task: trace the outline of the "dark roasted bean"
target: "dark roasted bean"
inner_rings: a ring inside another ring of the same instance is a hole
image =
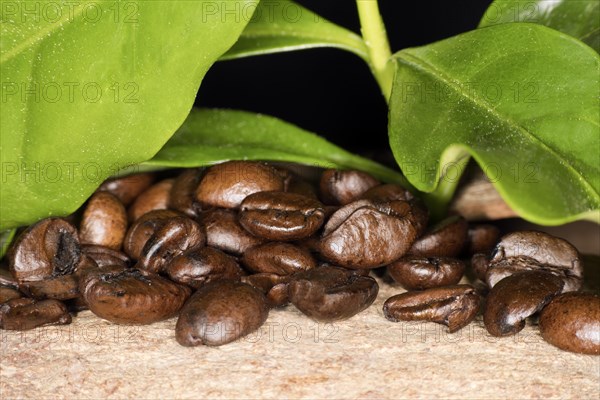
[[[555,297],[545,306],[540,315],[539,323],[540,333],[545,340],[556,347],[572,352],[596,355],[600,354],[600,295],[588,293],[565,293]]]
[[[308,197],[312,199],[318,200],[318,197],[314,187],[306,181],[294,175],[293,174],[287,183],[286,181],[285,188],[286,192],[294,193]]]
[[[476,253],[471,258],[470,265],[475,277],[484,282],[486,282],[486,275],[489,264],[489,259],[486,254]]]
[[[245,283],[223,280],[210,283],[201,288],[190,298],[181,311],[176,327],[176,339],[182,346],[196,346],[201,345],[218,346],[232,342],[260,328],[267,319],[269,310],[265,297],[259,290]]]
[[[143,192],[150,187],[154,179],[154,175],[150,173],[140,173],[119,178],[111,179],[106,181],[99,187],[98,191],[106,191],[116,196],[124,206],[128,206]]]
[[[195,194],[197,200],[201,205],[228,208],[237,208],[246,197],[254,193],[265,191],[280,191],[284,190],[284,180],[279,172],[273,167],[262,163],[241,161],[232,161],[216,165],[208,169],[202,178]]]
[[[450,333],[457,331],[467,325],[474,319],[478,312],[481,299],[475,288],[469,285],[456,285],[429,289],[422,291],[408,292],[390,297],[384,304],[383,310],[386,318],[392,322],[405,321],[427,321],[447,325]]]
[[[243,271],[234,258],[217,249],[209,247],[204,247],[186,251],[169,262],[165,268],[165,273],[174,281],[191,287],[197,289],[206,284],[213,281],[222,279],[237,280],[243,275]]]
[[[47,218],[29,227],[17,238],[8,255],[10,272],[20,282],[27,281],[40,280],[51,277],[69,274],[73,272],[80,261],[81,251],[77,230],[70,224],[59,218]]]
[[[319,201],[295,193],[277,192],[259,192],[245,198],[240,207],[239,223],[248,231],[256,236],[271,240],[280,240],[284,241],[297,240],[309,237],[317,231],[323,223],[325,214],[323,206]]]
[[[107,247],[116,250],[120,249],[128,227],[127,214],[125,208],[118,198],[108,192],[97,192],[90,198],[85,209],[80,226],[80,240],[82,244],[93,244]]]
[[[123,249],[125,252],[131,259],[136,260],[140,258],[143,249],[147,242],[155,233],[158,230],[169,221],[175,218],[184,217],[180,213],[170,210],[156,210],[145,214],[131,225],[125,237],[123,245]]]
[[[110,265],[120,265],[118,266],[126,267],[130,265],[130,260],[128,256],[124,253],[120,251],[114,250],[107,247],[95,245],[82,245],[82,249],[84,254],[88,256],[96,263],[98,267],[102,267]]]
[[[0,284],[0,304],[10,301],[10,300],[19,298],[23,297],[23,295],[19,290],[14,287],[10,286],[7,286]]]
[[[249,269],[254,272],[263,273],[271,273],[281,275],[287,275],[306,270],[311,269],[316,267],[316,261],[309,251],[289,243],[274,242],[270,242],[250,248],[246,251],[242,258],[242,263]]]
[[[443,286],[454,285],[458,283],[462,277],[465,269],[465,264],[461,261],[456,259],[443,257],[432,257],[428,258],[422,257],[406,257],[392,263],[388,267],[388,273],[394,280],[407,290],[419,290]]]
[[[26,298],[17,298],[0,305],[0,329],[11,330],[28,330],[47,325],[64,324],[69,324],[71,321],[71,317],[64,304],[57,300],[44,300],[38,301]]]
[[[178,211],[192,218],[197,217],[200,208],[199,204],[195,202],[195,193],[200,181],[201,175],[201,171],[197,169],[185,169],[174,181],[169,198],[169,207]]]
[[[345,205],[356,200],[368,190],[380,184],[377,180],[368,174],[360,171],[350,170],[345,171],[329,169],[324,171],[321,176],[319,188],[322,199],[326,204],[339,205]]]
[[[90,310],[99,317],[116,323],[127,324],[148,324],[170,318],[176,315],[190,294],[190,289],[147,271],[136,269],[126,269],[116,267],[106,267],[100,270],[86,274],[80,283],[80,290]]]
[[[464,252],[469,256],[479,253],[489,254],[491,252],[498,242],[500,237],[500,231],[496,226],[487,224],[474,224],[469,227],[468,232],[468,237]]]
[[[72,299],[79,296],[78,279],[75,274],[47,278],[43,280],[24,282],[20,285],[20,290],[28,296],[37,299],[47,299],[45,298],[60,300]]]
[[[257,237],[248,232],[239,224],[236,213],[233,211],[221,209],[213,209],[202,213],[201,218],[202,223],[205,228],[207,243],[208,246],[214,247],[231,254],[237,255],[241,255],[248,249],[264,242],[265,240]]]
[[[447,218],[436,225],[414,242],[408,254],[412,256],[421,257],[457,257],[461,252],[467,239],[468,224],[466,220],[459,216],[453,216]]]
[[[372,188],[363,193],[359,198],[362,199],[380,202],[403,201],[410,201],[415,197],[409,191],[398,185],[394,184],[384,184]]]
[[[291,303],[302,312],[311,318],[318,321],[335,321],[349,318],[368,308],[376,299],[379,287],[376,281],[372,277],[361,276],[343,268],[335,267],[320,267],[294,275],[289,285],[289,294]]]
[[[526,319],[543,308],[553,297],[560,293],[564,284],[560,278],[550,273],[539,271],[524,271],[509,276],[503,279],[492,288],[488,296],[484,313],[484,323],[489,333],[495,336],[506,336],[514,334],[524,329]]]
[[[128,212],[129,222],[135,222],[142,216],[150,211],[161,210],[165,210],[168,208],[170,193],[174,183],[174,179],[165,179],[155,184],[140,194],[129,208]]]
[[[271,307],[281,307],[287,305],[289,302],[289,283],[291,279],[291,276],[286,276],[270,273],[259,273],[242,277],[242,282],[246,283],[260,290],[265,294],[267,301]]]

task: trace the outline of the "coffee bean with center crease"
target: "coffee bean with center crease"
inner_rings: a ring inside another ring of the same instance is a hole
[[[456,285],[429,289],[422,291],[407,292],[390,297],[384,304],[383,311],[386,318],[392,322],[405,321],[428,321],[446,325],[450,333],[457,331],[470,323],[477,316],[481,299],[475,288],[469,285]]]
[[[245,229],[239,224],[236,212],[230,210],[218,209],[212,209],[202,213],[200,217],[201,222],[205,229],[206,237],[208,246],[214,247],[231,254],[239,256],[252,247],[265,242],[264,239],[256,237]]]
[[[417,236],[417,230],[410,218],[411,212],[411,205],[404,201],[394,201],[387,203],[378,203],[367,200],[361,200],[346,205],[333,214],[323,229],[320,246],[320,253],[327,260],[334,264],[344,267],[357,269],[364,268],[373,268],[388,264],[402,257],[408,250]]]
[[[118,178],[107,180],[98,188],[98,191],[104,191],[109,192],[117,197],[124,206],[128,206],[142,193],[149,188],[154,180],[154,175],[151,173],[140,173]]]
[[[444,257],[413,257],[409,256],[394,262],[387,267],[387,271],[394,281],[398,283],[407,290],[419,290],[443,286],[454,285],[458,283],[462,277],[465,269],[465,265],[461,260]]]
[[[476,224],[470,226],[468,230],[468,237],[465,248],[465,253],[470,256],[479,253],[484,253],[488,254],[491,252],[498,242],[500,237],[500,231],[496,226],[487,224]]]
[[[203,247],[185,251],[180,255],[172,259],[165,267],[165,273],[174,281],[191,287],[197,289],[206,284],[213,281],[222,279],[239,280],[244,273],[234,258],[217,249],[209,247]]]
[[[452,216],[445,219],[433,227],[414,242],[408,253],[409,255],[419,257],[457,257],[461,252],[467,239],[468,225],[467,221],[463,218],[459,216]]]
[[[171,219],[182,217],[182,214],[171,210],[156,210],[145,214],[134,223],[130,227],[124,239],[123,249],[128,256],[133,260],[137,260],[141,257],[143,249],[149,239],[163,226]]]
[[[47,218],[27,228],[16,240],[8,254],[10,272],[19,282],[41,280],[46,278],[70,274],[74,271],[80,260],[81,250],[78,233],[75,227],[60,218]]]
[[[39,301],[27,298],[17,298],[0,305],[0,329],[11,330],[28,330],[47,325],[68,324],[71,322],[71,316],[64,304],[57,300],[52,299]]]
[[[289,275],[298,272],[314,268],[316,267],[316,261],[309,251],[290,243],[274,242],[270,242],[250,248],[246,251],[242,258],[242,263],[249,269],[254,272],[263,273],[272,273],[280,275]]]
[[[284,180],[280,172],[272,166],[258,162],[236,161],[231,161],[213,166],[206,171],[200,182],[195,194],[196,199],[202,206],[211,206],[225,208],[237,208],[246,197],[254,193],[265,191],[280,191],[284,190]]]
[[[165,179],[153,185],[138,196],[134,202],[129,208],[128,213],[129,221],[134,222],[148,212],[156,210],[164,210],[168,209],[170,194],[174,183],[174,179]]]
[[[517,272],[528,270],[540,270],[552,273],[562,278],[565,283],[563,292],[580,290],[583,277],[583,267],[577,249],[565,240],[542,232],[530,231],[518,231],[504,236],[497,245],[492,254],[486,274],[486,283],[491,287],[505,277]]]
[[[240,207],[239,223],[247,230],[256,236],[271,240],[287,241],[303,239],[312,235],[320,228],[324,221],[325,214],[323,206],[319,201],[295,193],[277,192],[272,191],[255,193],[245,198]]]
[[[579,353],[596,355],[600,354],[600,295],[589,293],[572,292],[556,296],[544,307],[540,315],[539,324],[540,332],[544,340],[555,346],[564,350]]]
[[[91,311],[98,316],[111,322],[123,324],[148,324],[170,318],[176,315],[190,294],[190,289],[185,286],[172,282],[156,274],[147,271],[136,269],[126,269],[116,266],[104,268],[86,275],[80,283],[80,290]]]
[[[192,218],[197,217],[200,210],[200,206],[195,200],[195,192],[199,184],[201,176],[201,171],[198,169],[186,169],[176,178],[170,192],[169,201],[169,208],[174,209]]]
[[[377,180],[368,174],[360,171],[350,170],[343,171],[339,170],[330,169],[324,171],[321,176],[319,187],[321,196],[323,200],[326,204],[339,205],[345,205],[353,201],[370,189],[380,184]]]
[[[560,277],[543,271],[524,271],[509,276],[503,279],[492,288],[488,296],[484,313],[484,324],[489,333],[495,336],[506,336],[514,334],[524,329],[526,319],[543,308],[553,297],[560,293],[564,284]]]
[[[176,338],[179,344],[186,346],[196,346],[201,345],[218,346],[232,342],[260,328],[268,318],[269,308],[264,295],[257,289],[245,283],[224,280],[220,280],[206,285],[193,294],[182,309],[176,325]]]
[[[85,209],[80,226],[80,240],[82,244],[92,244],[104,246],[116,250],[120,250],[128,226],[127,215],[125,208],[118,198],[108,192],[97,192],[90,198]]]
[[[337,267],[320,267],[300,273],[294,275],[289,285],[289,294],[291,303],[303,313],[317,321],[335,321],[349,318],[368,308],[376,299],[379,288],[377,282],[371,277],[358,275],[349,270]]]

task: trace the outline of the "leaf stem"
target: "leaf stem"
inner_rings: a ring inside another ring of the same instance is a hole
[[[451,178],[447,176],[440,176],[438,187],[433,192],[424,194],[423,199],[429,210],[431,219],[434,222],[438,222],[446,216],[448,210],[448,206],[453,197],[458,185],[460,179],[470,159],[469,153],[466,153],[453,163],[455,170],[460,172],[457,175]]]
[[[356,0],[361,27],[361,32],[367,47],[370,61],[370,66],[383,94],[388,102],[391,94],[394,75],[393,65],[389,62],[391,55],[391,51],[384,23],[380,14],[377,0]]]

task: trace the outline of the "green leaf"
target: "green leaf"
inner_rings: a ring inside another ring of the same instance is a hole
[[[8,250],[8,249],[10,245],[11,244],[16,232],[16,229],[11,229],[0,232],[0,260],[2,259]]]
[[[368,60],[367,49],[361,37],[325,19],[292,1],[287,0],[269,1],[262,0],[249,23],[236,43],[221,59],[225,60],[258,55],[322,47],[331,47],[338,48],[352,52],[365,60]]]
[[[480,27],[484,27],[509,22],[529,22],[544,25],[572,36],[584,42],[600,53],[600,1],[596,0],[495,0],[490,6],[484,15],[480,23]]]
[[[540,224],[559,224],[582,218],[598,219],[600,204],[600,166],[598,160],[600,141],[599,100],[598,95],[600,57],[590,48],[573,38],[540,25],[520,23],[498,25],[474,31],[423,47],[404,50],[394,56],[396,72],[390,107],[390,142],[395,156],[406,176],[419,190],[431,192],[440,186],[440,176],[444,176],[444,185],[456,185],[460,167],[466,155],[473,156],[510,206],[524,218]]]
[[[327,168],[349,168],[365,171],[384,181],[398,183],[410,186],[400,173],[370,160],[352,154],[338,147],[318,136],[293,125],[269,116],[240,111],[216,109],[194,109],[180,129],[153,159],[143,164],[142,167],[193,167],[210,165],[234,159],[280,161],[293,162]]]
[[[0,116],[2,173],[0,229],[27,224],[50,215],[65,215],[75,210],[105,178],[123,168],[149,159],[160,149],[185,119],[192,105],[201,81],[210,66],[234,43],[248,20],[226,11],[255,9],[256,0],[218,2],[198,0],[192,1],[141,1],[87,0],[76,2],[10,2],[10,8],[3,3],[0,42],[1,101]]]

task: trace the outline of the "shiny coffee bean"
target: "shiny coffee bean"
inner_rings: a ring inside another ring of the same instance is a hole
[[[176,315],[190,294],[190,289],[147,271],[136,269],[125,269],[116,266],[104,268],[86,275],[80,284],[80,290],[90,310],[98,316],[109,321],[122,324],[148,324],[170,318]]]
[[[159,210],[164,210],[168,209],[170,193],[174,183],[174,179],[165,179],[153,185],[138,196],[134,202],[129,208],[128,212],[129,222],[135,222],[142,216],[150,211]]]
[[[95,245],[82,245],[82,249],[84,254],[88,256],[96,263],[98,267],[102,267],[110,265],[118,265],[124,268],[130,266],[131,262],[128,256],[124,253],[107,247]]]
[[[468,225],[467,221],[463,218],[459,216],[452,216],[445,219],[433,227],[414,242],[408,254],[412,256],[421,257],[457,257],[461,252],[467,239]]]
[[[289,304],[289,283],[291,279],[291,275],[281,275],[270,273],[259,273],[242,277],[241,281],[250,285],[260,290],[265,296],[270,307],[281,307]]]
[[[596,355],[600,354],[600,295],[589,293],[565,293],[555,297],[545,306],[540,315],[539,324],[540,332],[545,341],[563,350],[579,353]]]
[[[181,254],[187,250],[198,248],[206,245],[206,237],[203,230],[199,224],[191,219],[186,217],[179,217],[169,220],[154,233],[145,244],[137,264],[135,265],[139,268],[158,273],[163,272],[163,268],[175,257]]]
[[[193,218],[197,217],[200,207],[195,201],[195,192],[199,184],[201,176],[201,171],[198,169],[186,169],[176,178],[172,187],[169,198],[169,208],[179,211],[189,217]]]
[[[471,258],[470,265],[475,277],[484,282],[486,282],[486,277],[487,271],[489,264],[489,259],[487,255],[482,253],[475,253]]]
[[[335,321],[349,318],[368,308],[376,299],[379,288],[377,282],[371,277],[361,276],[343,268],[335,267],[319,267],[294,275],[289,285],[289,295],[291,303],[303,313],[317,321]]]
[[[341,205],[345,205],[356,200],[368,190],[380,184],[377,180],[368,174],[360,171],[350,170],[343,171],[339,170],[330,169],[324,171],[321,176],[319,187],[321,196],[323,200],[326,204]]]
[[[43,280],[24,282],[19,286],[20,290],[28,296],[37,299],[48,299],[65,300],[75,298],[79,296],[78,279],[75,274],[47,278]]]
[[[492,288],[488,296],[484,313],[484,324],[489,333],[495,336],[506,336],[514,334],[522,330],[525,326],[526,319],[543,308],[553,297],[560,293],[564,284],[560,278],[550,273],[538,271],[524,271],[509,276],[503,279]]]
[[[422,291],[407,292],[390,297],[384,304],[383,311],[386,318],[392,322],[405,321],[428,321],[446,325],[450,333],[455,332],[467,325],[475,318],[478,312],[481,299],[475,288],[469,285],[456,285],[429,289]]]
[[[23,297],[23,293],[22,293],[16,288],[12,286],[7,286],[0,284],[0,304],[5,303],[11,300]]]
[[[175,282],[187,285],[195,289],[213,281],[222,279],[235,280],[239,280],[244,272],[234,258],[217,249],[209,247],[203,247],[186,251],[172,259],[165,267],[165,273]]]
[[[237,214],[233,211],[221,209],[213,209],[202,213],[201,218],[202,223],[205,229],[208,246],[214,247],[231,254],[237,255],[241,255],[250,248],[264,242],[264,239],[256,237],[243,228],[238,221]]]
[[[169,221],[173,219],[182,218],[182,214],[171,210],[155,210],[144,215],[133,223],[126,234],[123,245],[123,249],[128,256],[133,260],[137,260],[141,257],[142,251],[148,240],[163,226]]]
[[[361,195],[359,199],[375,201],[379,202],[406,201],[414,200],[414,196],[409,191],[402,187],[396,184],[385,184],[381,185],[375,186],[366,191]]]
[[[323,257],[334,264],[344,267],[357,269],[364,268],[373,268],[388,264],[402,257],[408,250],[417,236],[417,231],[409,217],[412,207],[405,201],[395,201],[388,203],[376,203],[365,199],[346,205],[333,214],[325,226],[321,237],[320,252]]]
[[[206,285],[197,291],[187,302],[181,311],[176,327],[176,338],[179,344],[186,346],[196,346],[201,345],[218,346],[232,342],[260,328],[268,318],[269,308],[264,295],[257,289],[245,283],[221,280]]]
[[[129,206],[142,192],[149,188],[154,180],[154,175],[150,173],[140,173],[119,178],[111,179],[106,181],[99,187],[98,191],[104,191],[109,192],[117,197],[125,207]]]
[[[295,193],[277,192],[259,192],[245,198],[240,207],[239,223],[247,230],[254,235],[265,239],[286,241],[307,238],[316,232],[323,225],[325,215],[323,205],[318,201]]]
[[[298,272],[314,268],[316,267],[316,261],[309,251],[300,247],[289,243],[275,242],[270,242],[250,248],[246,251],[242,258],[242,262],[249,270],[259,273],[271,273],[281,275],[289,275]]]
[[[407,290],[421,290],[436,287],[454,285],[458,283],[462,277],[465,269],[465,264],[461,261],[457,259],[442,257],[429,257],[431,258],[409,256],[394,262],[387,267],[388,273],[394,281],[398,283]]]
[[[127,214],[125,208],[118,198],[108,192],[97,192],[90,198],[85,209],[80,226],[79,236],[82,244],[93,244],[107,247],[116,250],[120,249],[128,227]]]
[[[8,254],[9,266],[12,275],[20,282],[27,281],[41,280],[46,278],[69,274],[73,272],[79,263],[81,255],[81,250],[77,229],[70,224],[59,218],[47,218],[27,228],[16,240]]]
[[[487,224],[475,224],[468,227],[468,238],[465,247],[465,253],[470,256],[477,253],[482,253],[489,254],[494,248],[498,242],[500,237],[500,231],[496,226]]]
[[[208,169],[202,178],[195,194],[196,199],[202,206],[210,206],[226,208],[237,208],[246,197],[254,193],[265,191],[280,191],[284,190],[284,180],[279,172],[272,166],[257,162],[237,161],[232,161],[216,165]]]
[[[64,304],[57,300],[43,300],[39,301],[27,298],[17,298],[0,305],[0,329],[11,330],[28,330],[47,325],[56,325],[69,324],[71,321],[71,316]]]

